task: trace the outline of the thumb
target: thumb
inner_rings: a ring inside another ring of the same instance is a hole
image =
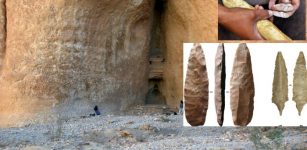
[[[255,19],[256,21],[261,20],[267,19],[273,16],[273,12],[271,10],[257,9],[255,11]]]

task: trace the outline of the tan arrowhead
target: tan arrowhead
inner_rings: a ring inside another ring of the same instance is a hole
[[[251,120],[253,115],[254,101],[254,86],[252,68],[250,53],[248,48],[246,44],[240,44],[236,52],[236,53],[233,66],[231,79],[230,84],[231,88],[230,91],[231,107],[233,120],[235,125],[246,126]]]
[[[288,86],[287,69],[285,63],[285,61],[281,52],[278,52],[275,63],[274,77],[273,82],[272,98],[272,102],[276,104],[279,111],[280,115],[282,115],[282,110],[284,109],[285,103],[288,99]]]
[[[300,115],[302,110],[304,106],[307,102],[307,76],[306,63],[305,58],[303,52],[300,52],[300,53],[297,59],[296,65],[294,70],[293,87],[293,99],[296,103],[296,106]]]
[[[205,58],[203,51],[200,45],[201,44],[194,44],[193,48],[191,50],[189,58],[187,71],[184,89],[185,114],[188,122],[191,126],[196,126],[203,125],[205,121],[207,109],[208,107],[208,79]]]
[[[216,55],[215,60],[215,105],[217,117],[217,121],[220,126],[224,125],[223,124],[224,118],[225,98],[225,82],[226,74],[225,57],[224,44],[219,44]]]

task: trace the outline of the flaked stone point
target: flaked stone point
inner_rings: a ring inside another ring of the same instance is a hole
[[[301,112],[304,106],[307,102],[307,77],[306,62],[305,57],[303,52],[300,52],[296,62],[296,65],[294,70],[293,87],[293,101],[295,101],[296,105],[299,115],[301,115]]]
[[[252,119],[254,107],[254,83],[253,78],[251,58],[249,50],[246,44],[242,43],[243,44],[240,44],[236,52],[233,66],[231,78],[230,83],[230,91],[231,109],[232,113],[233,121],[235,125],[244,126],[248,125]]]
[[[275,66],[273,82],[272,97],[272,101],[277,107],[279,111],[280,116],[281,115],[285,105],[285,103],[288,99],[288,79],[287,70],[286,66],[285,61],[281,52],[278,52],[277,57],[276,55]]]
[[[185,112],[186,118],[188,122],[191,126],[196,126],[203,125],[205,122],[206,114],[208,107],[208,84],[209,86],[208,80],[205,56],[200,44],[196,43],[191,50],[188,62],[188,65],[186,77],[184,88],[184,94]]]
[[[225,100],[225,83],[226,73],[225,56],[224,45],[220,43],[217,49],[215,60],[215,104],[217,119],[218,124],[221,126],[223,125],[224,118]]]

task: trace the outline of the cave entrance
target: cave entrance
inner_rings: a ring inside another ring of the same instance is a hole
[[[153,24],[151,32],[151,38],[149,56],[149,80],[148,89],[149,89],[146,96],[145,104],[166,104],[166,101],[163,90],[163,68],[165,60],[164,57],[164,41],[163,32],[161,32],[162,28],[161,30],[162,17],[165,5],[165,0],[156,0],[155,3],[154,9]]]

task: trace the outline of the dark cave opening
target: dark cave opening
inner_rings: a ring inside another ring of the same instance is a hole
[[[162,30],[162,21],[163,13],[165,9],[165,5],[166,1],[164,0],[156,0],[155,2],[153,20],[151,33],[151,37],[149,55],[149,66],[148,91],[146,97],[145,104],[166,104],[165,96],[164,96],[162,87],[163,85],[163,68],[165,60],[164,55],[164,36]]]

